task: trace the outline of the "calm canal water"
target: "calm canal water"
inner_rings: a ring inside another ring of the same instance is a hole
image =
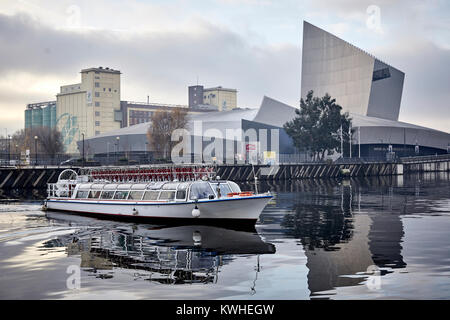
[[[209,226],[163,226],[102,220],[61,213],[41,212],[38,200],[44,195],[38,189],[25,195],[29,200],[11,204],[0,204],[0,299],[405,299],[450,299],[450,173],[434,173],[425,175],[343,180],[309,180],[260,185],[260,191],[271,190],[276,196],[266,208],[253,230],[235,230]],[[0,197],[23,197],[24,195],[0,193]]]

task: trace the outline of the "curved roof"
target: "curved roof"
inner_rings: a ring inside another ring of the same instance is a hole
[[[142,123],[122,128],[111,131],[106,132],[102,134],[97,135],[94,137],[90,137],[93,138],[97,138],[115,136],[127,135],[142,134],[146,134],[150,125],[150,122],[145,122],[147,123]]]
[[[446,149],[450,141],[450,133],[448,133],[425,127],[398,121],[384,119],[356,114],[351,113],[352,123],[354,128],[360,128],[359,132],[361,140],[361,144],[377,144],[382,143],[419,145],[424,146],[442,149]],[[223,134],[229,129],[242,129],[242,119],[275,127],[283,128],[283,124],[291,120],[296,116],[295,112],[296,108],[290,106],[269,97],[264,96],[261,105],[259,109],[234,109],[229,111],[194,114],[188,115],[188,119],[187,130],[194,134],[193,127],[197,121],[201,123],[201,134],[205,137],[215,137],[219,130]],[[117,136],[126,136],[137,135],[138,137],[130,137],[131,141],[126,138],[123,143],[133,145],[134,150],[142,149],[146,150],[145,142],[146,140],[145,136],[150,125],[150,122],[146,122],[112,131],[87,139],[90,141],[98,141],[98,144],[105,144],[106,139],[112,140]],[[353,139],[358,139],[357,134]],[[239,136],[234,139],[240,140]]]
[[[213,122],[234,121],[249,120],[253,120],[259,109],[253,109],[247,108],[245,109],[238,108],[227,111],[221,111],[204,113],[188,115],[189,121],[204,121]]]
[[[279,127],[283,127],[284,124],[294,118],[296,114],[295,113],[296,108],[292,107],[288,105],[273,99],[266,96],[264,96],[263,100],[257,114],[252,121]]]

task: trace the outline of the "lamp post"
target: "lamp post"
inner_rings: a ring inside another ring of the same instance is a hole
[[[9,166],[11,162],[10,159],[11,161],[10,156],[11,152],[10,145],[11,137],[9,134],[7,138],[8,138],[8,164]]]
[[[352,147],[351,149],[352,145],[352,128],[350,124],[349,129],[349,158],[352,158]]]
[[[37,165],[37,144],[38,136],[34,136],[35,146],[35,165]]]
[[[84,135],[85,137],[84,133],[80,133],[82,134],[82,167],[84,167],[85,163],[85,152],[84,139]]]
[[[116,138],[117,143],[115,144],[117,145],[116,150],[116,162],[118,162],[119,147],[120,145],[120,138],[118,135]]]
[[[109,146],[110,142],[107,142],[107,164],[109,165],[110,164],[109,161]]]

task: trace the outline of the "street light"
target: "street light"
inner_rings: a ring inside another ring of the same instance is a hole
[[[37,165],[37,144],[38,136],[34,136],[35,144],[35,165]]]
[[[120,144],[119,146],[120,141],[120,137],[118,135],[116,138],[117,143],[116,144],[116,162],[118,162],[118,158],[119,148]]]
[[[10,156],[11,152],[10,147],[11,136],[9,134],[8,137],[8,164],[9,166],[11,162],[10,159],[11,161]]]
[[[85,161],[85,154],[84,139],[84,133],[80,133],[82,134],[82,167],[84,167]]]

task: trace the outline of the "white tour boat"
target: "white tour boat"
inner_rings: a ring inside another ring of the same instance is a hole
[[[117,218],[128,218],[179,219],[200,222],[223,220],[228,222],[237,220],[255,223],[264,208],[273,196],[269,193],[260,194],[251,192],[242,192],[240,188],[235,182],[223,180],[213,175],[212,167],[197,167],[191,166],[179,167],[161,166],[150,168],[101,168],[89,169],[79,174],[70,169],[62,170],[57,182],[48,184],[48,196],[44,203],[43,209]]]

